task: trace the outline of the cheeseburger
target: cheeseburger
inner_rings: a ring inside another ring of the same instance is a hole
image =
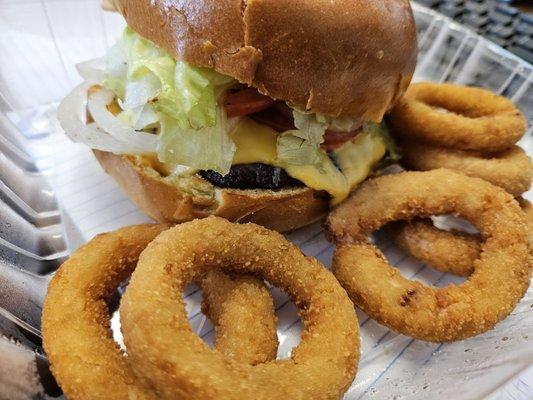
[[[416,60],[417,44],[412,11],[408,0],[204,0],[190,1],[168,0],[112,0],[105,4],[123,15],[128,25],[122,35],[104,58],[79,65],[80,74],[86,79],[61,103],[58,114],[63,128],[72,139],[89,145],[102,166],[145,213],[160,222],[179,222],[214,214],[236,221],[251,221],[279,231],[292,230],[317,220],[331,207],[339,203],[383,161],[395,157],[394,147],[382,122],[383,117],[410,84]]]

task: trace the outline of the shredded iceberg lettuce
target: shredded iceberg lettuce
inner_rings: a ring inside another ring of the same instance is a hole
[[[320,145],[323,143],[326,130],[331,129],[335,131],[348,132],[358,125],[358,119],[352,118],[333,118],[318,114],[307,113],[293,108],[293,117],[296,130],[291,130],[283,133],[278,139],[277,145],[278,157],[281,161],[295,165],[318,164],[321,159],[321,152]]]
[[[213,126],[207,126],[200,129],[187,128],[183,128],[176,119],[163,115],[161,121],[161,129],[158,150],[158,157],[160,161],[175,164],[188,166],[193,168],[205,170],[211,169],[226,175],[231,168],[233,157],[236,147],[227,133],[231,131],[234,126],[227,119],[225,113],[221,110],[216,111],[216,120]]]
[[[121,38],[110,50],[105,58],[106,70],[102,85],[114,92],[121,110],[117,117],[137,131],[146,130],[159,133],[157,149],[158,157],[162,162],[185,165],[195,169],[210,169],[226,175],[231,167],[235,151],[235,145],[231,139],[230,134],[235,121],[229,120],[219,102],[220,96],[237,82],[233,79],[208,68],[195,67],[183,61],[176,61],[171,55],[148,40],[135,33],[131,28],[126,28]],[[324,135],[328,129],[347,132],[362,125],[356,118],[333,118],[310,113],[293,108],[295,129],[284,132],[277,137],[277,162],[287,165],[300,166],[309,165],[319,167],[323,161],[324,153],[320,146],[324,141]],[[389,150],[389,157],[396,160],[399,156],[392,140],[383,125],[365,124],[363,128],[372,130],[384,138]]]
[[[324,141],[323,136],[328,127],[327,121],[318,114],[313,114],[303,113],[294,109],[293,112],[294,124],[297,129],[296,131],[290,131],[296,136],[308,141],[313,144],[320,144]]]
[[[159,115],[155,111],[153,107],[150,103],[147,103],[133,108],[124,110],[117,115],[118,118],[125,122],[135,130],[141,130],[146,129],[155,128],[159,122]]]
[[[287,131],[278,137],[277,146],[277,151],[278,159],[285,163],[295,165],[315,165],[319,163],[321,159],[320,152],[320,144],[324,141],[323,137],[327,129],[327,124],[319,120],[316,114],[307,114],[294,109],[293,112],[294,124],[297,129]]]
[[[158,158],[162,161],[183,164],[193,168],[212,169],[224,175],[229,171],[235,148],[230,139],[229,134],[231,126],[217,103],[221,94],[235,83],[234,79],[207,68],[194,67],[182,61],[177,61],[170,55],[148,40],[143,38],[127,27],[123,35],[117,43],[109,52],[106,59],[106,76],[102,84],[115,93],[122,111],[118,117],[136,129],[143,129],[158,123],[160,127],[160,137],[158,149]]]

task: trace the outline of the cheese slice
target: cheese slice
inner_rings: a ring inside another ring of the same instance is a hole
[[[277,139],[278,133],[269,127],[258,123],[249,118],[243,117],[238,123],[230,135],[236,146],[236,151],[232,163],[233,165],[238,164],[262,163],[270,165],[274,165],[277,155]]]
[[[352,140],[341,147],[334,152],[334,156],[338,164],[347,180],[349,187],[349,191],[353,190],[357,185],[365,180],[369,176],[376,165],[385,155],[387,151],[386,141],[377,132],[364,131]]]
[[[247,118],[242,118],[231,134],[232,139],[237,147],[232,164],[262,163],[282,168],[292,177],[302,182],[307,186],[317,190],[324,190],[332,195],[332,205],[337,204],[346,198],[351,190],[368,176],[374,167],[383,157],[387,151],[386,144],[382,137],[374,132],[368,131],[362,132],[333,153],[340,167],[340,171],[326,153],[322,151],[320,162],[313,165],[296,165],[284,163],[277,159],[277,141],[278,133],[272,129]]]

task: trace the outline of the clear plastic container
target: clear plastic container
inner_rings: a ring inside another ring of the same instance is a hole
[[[148,220],[121,194],[114,182],[101,171],[86,148],[71,143],[63,136],[55,118],[56,103],[80,80],[74,67],[76,63],[103,55],[124,27],[121,16],[101,11],[98,0],[0,0],[0,398],[54,397],[60,395],[47,370],[47,362],[40,349],[39,332],[41,306],[50,275],[73,248],[99,232],[116,228],[124,224]],[[523,373],[533,363],[533,294],[531,289],[512,315],[490,332],[462,342],[447,344],[426,343],[393,333],[359,313],[362,338],[362,356],[356,380],[344,398],[414,399],[533,398],[533,373]],[[527,115],[531,125],[521,145],[533,154],[532,122],[533,118],[533,67],[446,18],[414,4],[419,36],[420,52],[416,80],[450,81],[485,87],[511,98]],[[377,240],[390,260],[406,275],[440,286],[459,281],[454,277],[439,273],[406,256],[378,235]],[[333,248],[323,238],[321,227],[317,224],[287,235],[305,251],[329,265]],[[294,311],[281,294],[275,294],[280,309],[280,356],[287,356],[298,339],[299,327]],[[208,341],[212,340],[212,328],[198,312],[198,296],[189,296],[192,326]],[[7,342],[2,336],[15,338],[19,345]],[[113,327],[117,321],[117,314],[113,314]]]

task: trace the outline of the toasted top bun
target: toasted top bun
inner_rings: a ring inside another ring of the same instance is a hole
[[[412,11],[408,0],[210,0],[183,1],[179,0],[105,0],[123,15],[129,26],[179,59],[197,66],[210,67],[256,88],[262,93],[275,99],[284,100],[303,109],[331,116],[348,116],[379,122],[409,85],[415,67],[417,52],[416,33]]]
[[[113,177],[132,201],[144,212],[156,221],[166,223],[178,223],[217,214],[231,221],[244,222],[252,222],[280,232],[290,231],[309,224],[321,218],[328,212],[329,198],[325,193],[316,191],[307,187],[285,189],[276,191],[268,190],[242,190],[217,188],[198,177],[198,182],[191,182],[195,190],[201,185],[209,185],[212,189],[211,195],[203,195],[193,190],[187,191],[167,180],[158,172],[150,167],[149,163],[141,156],[117,155],[111,153],[94,150],[94,154],[107,173]]]

